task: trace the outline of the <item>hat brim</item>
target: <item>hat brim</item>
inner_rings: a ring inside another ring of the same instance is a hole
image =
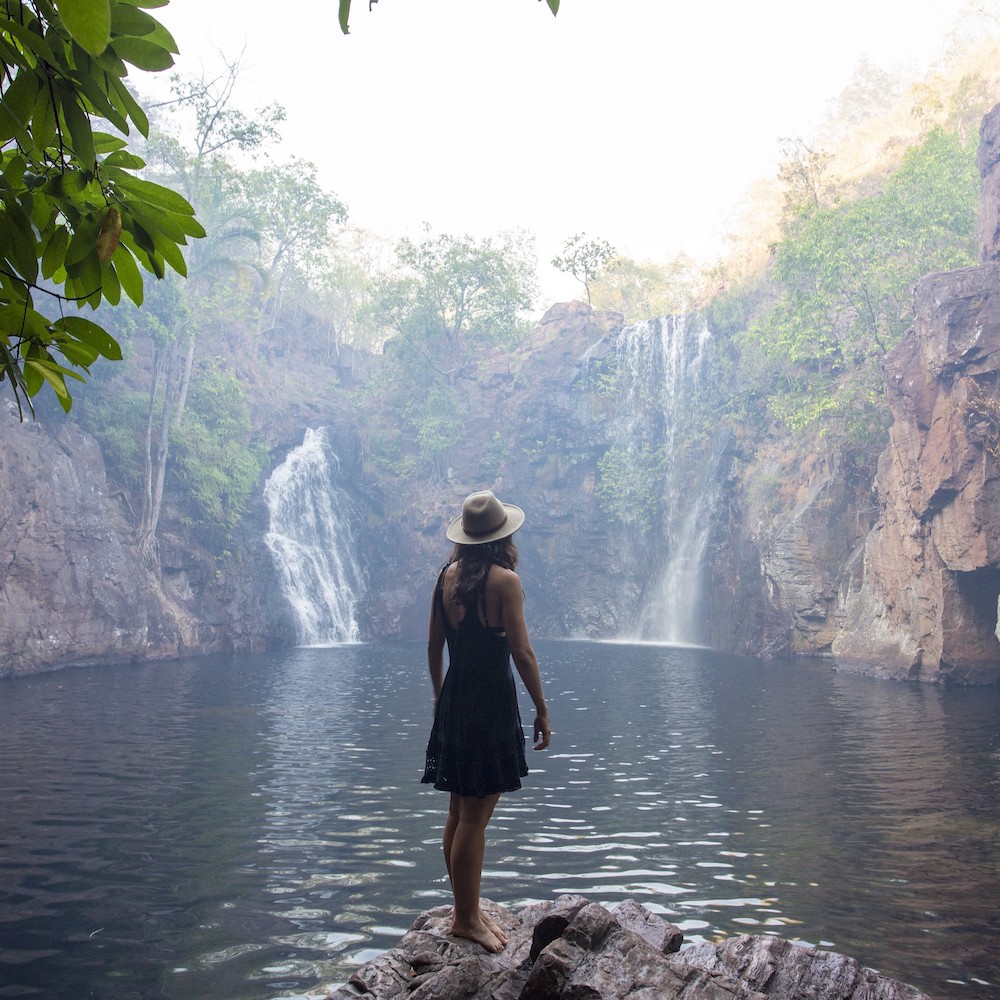
[[[446,532],[446,536],[450,541],[461,544],[472,545],[483,544],[501,539],[515,533],[523,524],[526,517],[522,509],[514,505],[502,503],[508,517],[502,526],[484,535],[470,535],[465,532],[462,525],[462,514],[452,520]]]

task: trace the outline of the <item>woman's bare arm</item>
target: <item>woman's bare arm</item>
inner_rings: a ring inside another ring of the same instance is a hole
[[[490,583],[495,577],[500,599],[501,623],[505,632],[515,667],[534,705],[536,713],[533,736],[534,750],[544,750],[549,746],[551,735],[551,725],[536,655],[531,645],[524,615],[524,595],[519,576],[512,570],[494,570]]]
[[[444,664],[443,651],[445,643],[445,633],[443,623],[437,607],[437,584],[432,597],[428,635],[427,655],[429,672],[433,689],[435,706],[443,685],[444,671]]]

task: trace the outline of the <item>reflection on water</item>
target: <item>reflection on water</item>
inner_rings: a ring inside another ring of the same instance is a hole
[[[80,670],[0,683],[0,996],[227,999],[316,995],[398,940],[419,911],[449,899],[438,845],[446,796],[418,784],[431,701],[419,645],[301,649],[267,657],[214,658],[161,665]],[[552,751],[529,756],[533,770],[522,791],[502,798],[491,827],[483,894],[512,906],[573,891],[610,904],[631,896],[680,925],[691,942],[741,932],[772,933],[842,951],[942,998],[996,997],[1000,984],[996,944],[1000,930],[1000,691],[942,691],[834,674],[822,663],[768,664],[691,649],[551,641],[539,645],[556,727]]]

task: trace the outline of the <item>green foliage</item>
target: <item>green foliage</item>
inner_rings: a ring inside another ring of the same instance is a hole
[[[142,8],[164,6],[164,0],[9,0],[0,15],[0,206],[0,380],[8,378],[20,411],[47,384],[67,411],[73,402],[66,378],[82,381],[97,357],[121,359],[119,344],[96,322],[64,311],[65,305],[96,308],[104,300],[116,305],[123,293],[138,305],[144,297],[140,267],[162,279],[167,267],[185,275],[186,265],[181,247],[205,234],[186,198],[137,174],[145,163],[127,149],[126,139],[93,128],[93,119],[104,119],[122,136],[148,132],[148,120],[125,83],[129,65],[153,72],[171,67],[176,46],[168,31]],[[56,316],[35,307],[38,294],[49,296],[59,308]]]
[[[499,477],[504,461],[508,453],[509,447],[507,438],[498,431],[495,431],[485,450],[482,465],[482,477],[484,482],[493,482]]]
[[[407,447],[407,443],[395,426],[391,427],[370,423],[364,430],[366,445],[366,465],[370,471],[379,476],[395,479],[406,482],[417,476],[419,469],[417,458]]]
[[[193,376],[183,422],[174,430],[171,478],[177,489],[176,503],[186,514],[186,518],[220,554],[245,513],[248,499],[258,484],[263,464],[263,454],[251,445],[252,429],[245,395],[239,382],[232,373],[215,363],[201,367]]]
[[[617,251],[605,240],[601,238],[585,239],[586,233],[580,233],[567,238],[564,244],[562,253],[551,260],[552,267],[571,275],[583,284],[586,293],[588,306],[591,306],[591,285],[604,268],[615,258]]]
[[[462,420],[453,391],[447,385],[431,385],[425,395],[411,400],[404,413],[406,419],[414,429],[421,459],[429,465],[435,478],[443,482],[447,476],[447,463],[451,447],[461,438]]]
[[[109,478],[133,495],[142,487],[143,464],[142,451],[142,433],[149,405],[148,398],[144,393],[123,391],[118,387],[111,387],[109,392],[88,392],[80,409],[81,424],[98,440]]]
[[[367,412],[391,415],[394,432],[404,440],[395,440],[380,421],[371,421],[364,431],[371,459],[389,471],[417,466],[439,481],[446,476],[451,448],[460,440],[463,424],[473,417],[468,408],[476,404],[459,390],[480,366],[497,359],[497,352],[516,345],[526,326],[525,318],[536,291],[532,241],[522,235],[505,233],[478,241],[469,236],[434,235],[428,231],[421,241],[402,239],[395,250],[401,270],[374,278],[364,324],[387,332],[377,369],[362,391],[361,402]]]
[[[393,333],[385,342],[379,374],[365,389],[369,407],[404,416],[401,428],[415,444],[417,455],[433,477],[441,480],[446,474],[450,449],[459,439],[463,422],[471,416],[455,387],[500,349],[510,349],[522,335],[524,319],[535,295],[535,267],[532,240],[520,234],[503,233],[478,241],[469,236],[434,235],[429,232],[418,242],[405,238],[396,245],[396,256],[403,270],[374,281],[369,315],[371,324]],[[371,450],[388,439],[373,426],[367,430]],[[398,465],[402,457],[384,456],[386,462]]]
[[[789,138],[782,141],[782,162],[779,168],[779,176],[784,186],[785,208],[786,215],[793,216],[809,212],[828,203],[827,196],[832,185],[829,169],[833,156],[823,150],[813,149],[802,140]]]
[[[850,440],[882,427],[881,360],[906,331],[910,321],[910,288],[926,272],[975,264],[978,181],[974,149],[957,135],[934,129],[921,144],[907,151],[901,167],[886,180],[882,192],[824,208],[808,203],[786,224],[785,238],[776,248],[772,277],[778,294],[774,306],[754,318],[740,343],[749,354],[759,350],[770,366],[763,391],[769,396],[773,412],[794,430],[831,425],[835,419]]]
[[[717,292],[710,301],[706,315],[708,325],[713,334],[725,338],[729,338],[745,330],[759,305],[760,291],[753,283],[743,283]]]
[[[662,449],[643,446],[632,448],[609,448],[598,462],[599,478],[595,491],[603,512],[609,517],[630,525],[644,535],[651,529],[662,496],[666,459]]]
[[[626,324],[671,314],[682,314],[690,311],[695,300],[700,278],[696,264],[683,253],[664,265],[647,260],[639,262],[621,254],[615,256],[589,281],[592,303],[596,308],[620,312]]]
[[[478,241],[469,236],[432,235],[428,229],[426,237],[417,243],[405,237],[397,244],[396,255],[404,270],[402,276],[383,283],[375,305],[383,324],[395,329],[427,363],[442,374],[450,375],[469,362],[484,348],[510,346],[516,341],[522,319],[532,305],[535,293],[533,241],[522,234],[504,233]]]
[[[265,170],[252,170],[242,175],[240,182],[246,217],[258,235],[257,245],[271,285],[276,284],[283,270],[295,267],[308,270],[319,265],[332,237],[331,230],[335,223],[343,224],[347,218],[347,208],[340,200],[322,189],[317,179],[317,167],[312,163],[294,159],[288,163]]]

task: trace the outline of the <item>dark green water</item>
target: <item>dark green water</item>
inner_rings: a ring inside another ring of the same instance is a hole
[[[431,703],[420,644],[297,650],[274,656],[211,658],[145,666],[84,669],[0,683],[0,997],[233,1000],[322,994],[358,964],[393,945],[419,911],[449,899],[438,846],[446,796],[418,784]],[[839,951],[941,998],[1000,997],[1000,690],[934,690],[837,674],[818,663],[769,664],[691,649],[545,641],[538,644],[555,722],[553,749],[528,758],[534,769],[521,792],[503,797],[492,825],[483,884],[486,896],[512,906],[573,891],[610,904],[632,896],[681,926],[690,942],[741,932],[772,933]]]

